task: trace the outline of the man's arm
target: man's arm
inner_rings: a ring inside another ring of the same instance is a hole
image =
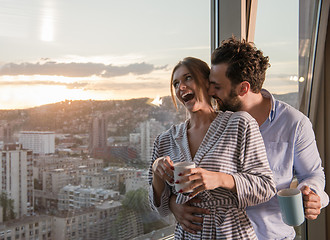
[[[297,131],[297,136],[295,144],[294,162],[294,166],[295,174],[297,178],[299,183],[298,187],[302,192],[304,197],[305,217],[311,220],[316,219],[320,213],[320,209],[328,205],[329,199],[328,195],[324,192],[325,182],[325,175],[323,169],[322,164],[316,144],[315,137],[310,121],[307,118],[302,120]]]
[[[195,216],[194,214],[210,214],[210,212],[206,209],[200,208],[198,207],[190,206],[190,203],[201,201],[195,198],[184,204],[177,204],[176,201],[176,195],[171,195],[169,203],[169,207],[171,211],[184,230],[191,233],[195,234],[197,231],[201,231],[202,229],[203,218]]]

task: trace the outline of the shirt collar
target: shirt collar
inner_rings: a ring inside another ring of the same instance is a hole
[[[270,113],[268,117],[268,118],[271,123],[274,119],[276,114],[275,102],[275,99],[273,95],[267,90],[266,89],[262,89],[261,92],[262,96],[266,98],[270,98],[271,102],[271,108]]]

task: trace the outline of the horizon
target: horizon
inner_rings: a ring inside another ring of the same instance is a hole
[[[163,98],[167,97],[171,98],[171,95],[165,95],[163,96],[157,96],[156,98],[142,97],[133,98],[123,99],[103,99],[99,100],[91,99],[86,99],[82,100],[80,99],[74,100],[66,99],[61,101],[50,103],[43,104],[26,108],[22,108],[6,109],[0,109],[0,111],[6,111],[23,110],[27,110],[40,107],[62,103],[70,102],[69,104],[71,104],[71,102],[85,101],[103,102],[110,101],[130,101],[136,99],[147,99],[146,103],[158,107],[163,104],[161,102],[159,105],[158,100],[162,100]],[[299,94],[296,92],[286,92],[288,93],[272,94],[276,96],[281,96],[293,94]],[[152,102],[156,100],[156,102],[154,103]]]

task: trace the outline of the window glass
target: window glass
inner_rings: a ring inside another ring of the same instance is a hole
[[[301,1],[296,0],[288,1],[281,0],[276,2],[262,1],[258,1],[258,7],[255,34],[255,42],[258,48],[262,49],[265,55],[270,57],[271,66],[267,72],[266,80],[263,86],[276,96],[276,98],[282,100],[299,109],[306,114],[308,114],[309,98],[311,86],[315,52],[316,31],[318,26],[320,1],[303,0]]]
[[[274,2],[266,1],[258,1],[257,18],[255,32],[255,39],[254,41],[257,47],[262,50],[265,56],[269,56],[271,66],[267,71],[264,87],[276,96],[278,99],[283,100],[295,107],[298,107],[298,51],[299,47],[298,40],[298,22],[299,0],[286,1],[282,0]]]
[[[160,133],[174,124],[186,119],[184,108],[175,109],[170,98],[170,79],[173,66],[186,56],[201,58],[209,64],[210,54],[210,2],[202,0],[160,1],[72,0],[68,1],[48,0],[0,0],[0,44],[1,48],[0,66],[0,141],[3,199],[9,203],[8,219],[26,216],[32,219],[41,213],[49,223],[47,236],[62,239],[66,236],[85,237],[81,231],[75,231],[77,222],[73,219],[88,219],[83,232],[94,238],[129,239],[174,224],[172,219],[160,219],[147,208],[147,171],[154,139]],[[39,234],[38,230],[32,231],[35,220],[29,220],[31,238]],[[173,233],[173,227],[161,232],[160,237]],[[17,170],[17,175],[11,173],[12,160]],[[109,212],[110,217],[104,217],[103,211]],[[14,186],[20,190],[11,192]],[[9,154],[10,150],[20,154]]]
[[[281,0],[276,2],[266,1],[258,1],[258,7],[255,34],[255,42],[257,47],[263,50],[264,54],[270,58],[271,67],[267,72],[266,79],[264,87],[274,94],[275,98],[286,102],[301,111],[308,116],[309,105],[314,64],[316,35],[319,18],[320,1],[304,0],[295,0],[289,1]],[[305,230],[305,223],[299,227],[295,227],[296,233],[296,239],[306,239]]]

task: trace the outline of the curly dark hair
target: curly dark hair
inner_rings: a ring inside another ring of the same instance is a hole
[[[211,56],[211,64],[214,65],[224,63],[228,64],[226,75],[231,81],[235,85],[245,81],[249,82],[251,87],[251,91],[255,93],[259,93],[265,80],[265,76],[267,68],[270,67],[269,60],[268,56],[264,57],[262,51],[258,50],[253,43],[250,43],[244,40],[240,41],[233,37],[229,38],[229,39],[222,41],[221,46],[214,50]]]

